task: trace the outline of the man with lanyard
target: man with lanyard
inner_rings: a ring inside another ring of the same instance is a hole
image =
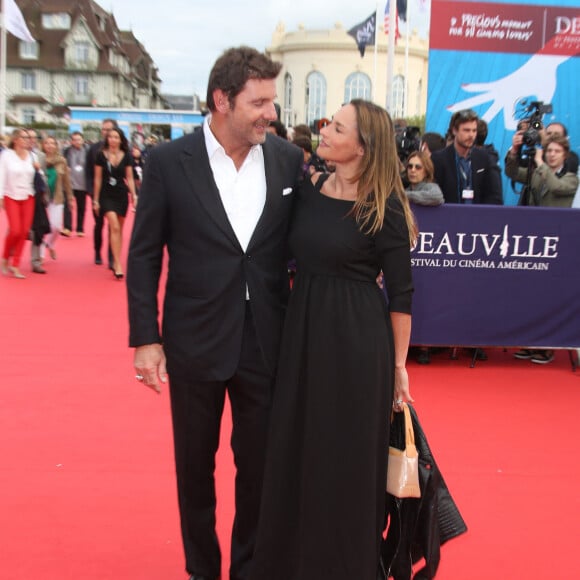
[[[496,163],[485,150],[474,147],[477,131],[478,116],[472,109],[455,112],[451,118],[450,127],[453,137],[453,142],[445,148],[432,154],[431,158],[433,162],[435,171],[435,180],[442,190],[446,203],[481,204],[490,204],[503,205],[501,178]]]
[[[76,131],[71,134],[71,146],[65,150],[64,155],[70,170],[71,182],[74,196],[76,200],[77,211],[76,230],[77,236],[84,237],[84,222],[87,192],[86,173],[85,164],[86,166],[87,150],[82,133]],[[72,214],[66,203],[65,208],[64,231],[72,231]]]
[[[488,153],[485,149],[474,147],[477,135],[478,115],[472,110],[461,110],[452,115],[449,127],[449,131],[453,137],[453,141],[443,149],[432,153],[431,157],[434,167],[434,176],[444,195],[445,203],[476,204],[490,204],[503,205],[501,178],[497,163]],[[472,349],[474,359],[487,360],[487,354],[480,348]]]

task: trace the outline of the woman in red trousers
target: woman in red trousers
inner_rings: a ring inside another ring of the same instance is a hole
[[[0,209],[4,208],[7,214],[8,226],[0,268],[4,275],[12,274],[16,278],[25,278],[19,268],[24,244],[29,235],[34,213],[34,176],[35,170],[28,146],[29,135],[25,129],[20,128],[13,132],[9,148],[4,150],[0,154]]]

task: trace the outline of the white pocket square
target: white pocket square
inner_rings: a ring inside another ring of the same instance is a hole
[[[485,168],[480,168],[482,169],[479,169],[475,172],[477,173],[481,173],[485,171]]]
[[[284,196],[291,194],[293,190],[291,187],[288,187],[283,189],[282,194]]]

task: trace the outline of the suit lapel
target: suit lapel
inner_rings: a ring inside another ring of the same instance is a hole
[[[198,131],[192,135],[191,139],[187,141],[180,155],[180,161],[192,191],[199,200],[213,221],[235,246],[241,250],[241,246],[229,221],[216,184],[211,169],[203,135],[203,131]]]

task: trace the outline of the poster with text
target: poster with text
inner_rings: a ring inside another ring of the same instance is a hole
[[[534,0],[499,2],[432,0],[430,34],[429,74],[426,130],[446,134],[452,113],[469,107],[488,123],[489,132],[487,142],[493,144],[498,151],[503,175],[504,159],[519,121],[538,111],[540,102],[542,111],[551,105],[551,113],[541,113],[543,124],[555,121],[563,123],[568,130],[572,150],[580,154],[580,115],[578,94],[580,90],[580,7],[577,0]],[[515,205],[519,197],[512,189],[512,185],[504,175],[503,186],[505,204]]]

